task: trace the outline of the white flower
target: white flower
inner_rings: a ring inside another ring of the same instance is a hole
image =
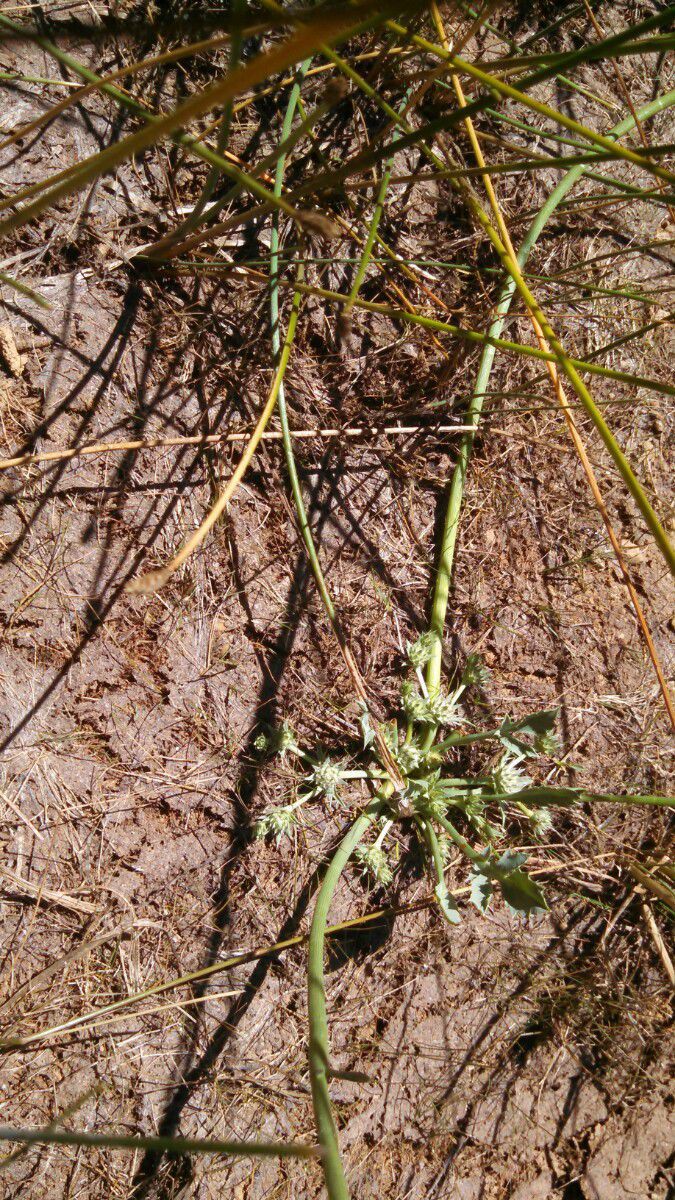
[[[520,759],[514,759],[505,754],[501,761],[492,774],[492,780],[494,789],[497,794],[511,794],[519,792],[530,786],[532,781],[527,775],[519,769]]]
[[[437,635],[431,631],[426,631],[419,636],[414,643],[408,643],[406,647],[409,663],[416,669],[423,667],[430,661],[437,641]]]
[[[535,838],[543,838],[549,833],[553,825],[553,820],[551,812],[548,808],[539,808],[532,811],[529,815],[529,818]]]
[[[327,757],[323,757],[316,765],[312,773],[307,777],[312,793],[323,795],[330,801],[335,801],[338,797],[338,789],[342,779],[342,773],[344,769],[344,764],[340,762],[334,762]]]
[[[299,754],[300,750],[297,744],[295,732],[287,722],[283,722],[279,727],[267,733],[262,732],[258,734],[254,740],[254,747],[261,752],[278,753],[283,757],[287,752]]]
[[[370,846],[358,846],[355,851],[355,859],[380,883],[384,886],[388,885],[393,879],[393,872],[389,865],[385,851],[380,847],[374,845]]]
[[[485,687],[489,680],[491,674],[480,658],[478,654],[472,653],[467,657],[467,661],[462,676],[462,685],[467,686],[474,684]]]
[[[423,756],[421,749],[412,743],[407,743],[403,742],[396,753],[397,761],[404,775],[409,774],[420,766]]]
[[[274,836],[278,844],[283,836],[289,834],[297,819],[297,810],[289,806],[274,809],[263,815],[255,824],[253,833],[256,839],[262,839],[270,835]]]

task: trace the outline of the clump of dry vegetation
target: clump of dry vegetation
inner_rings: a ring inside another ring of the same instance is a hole
[[[671,149],[673,10],[656,3],[543,6],[379,3],[302,7],[232,4],[0,6],[6,108],[0,135],[2,534],[3,984],[3,1170],[11,1196],[236,1197],[546,1197],[662,1200],[673,1188],[673,1094],[668,1072],[675,872],[670,853],[672,574],[667,456],[675,388],[667,374],[675,194]]]

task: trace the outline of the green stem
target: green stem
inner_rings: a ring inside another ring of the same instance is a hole
[[[420,818],[419,822],[430,853],[437,881],[434,891],[441,913],[446,922],[453,926],[459,923],[460,918],[454,899],[448,890],[445,880],[445,864],[436,832],[430,820]]]
[[[541,786],[536,785],[522,792],[510,793],[493,793],[488,798],[490,802],[508,802],[519,803],[519,798],[523,797],[539,805],[561,805],[566,807],[573,803],[606,803],[621,806],[637,806],[675,808],[675,797],[656,795],[632,795],[593,793],[582,790]],[[488,783],[488,780],[472,780],[473,784]]]
[[[332,96],[320,102],[307,116],[296,129],[288,132],[275,149],[253,166],[248,174],[251,178],[256,179],[278,164],[281,157],[286,158],[291,151],[333,107],[335,102]],[[236,183],[222,196],[215,201],[195,224],[211,224],[220,211],[237,199],[246,188],[245,182]],[[208,234],[197,233],[183,240],[178,250],[182,255],[202,242],[206,236],[215,236],[224,229],[226,222],[208,231]],[[178,242],[179,231],[175,231],[155,244],[147,253],[148,257],[153,257],[155,253],[168,245],[172,246]],[[281,190],[271,192],[273,203],[261,205],[256,212],[264,213],[280,206]],[[287,108],[287,113],[295,108],[298,101],[297,95],[293,100],[292,109]]]
[[[501,333],[516,290],[515,281],[511,276],[504,285],[488,335],[491,340],[484,347],[466,419],[473,429],[463,436],[456,465],[450,486],[437,575],[432,605],[430,628],[436,635],[433,653],[427,668],[427,684],[429,688],[437,687],[440,681],[442,658],[442,640],[446,616],[455,550],[459,516],[467,471],[477,427],[480,419],[496,352],[495,342]],[[580,163],[569,171],[550,194],[529,228],[517,256],[519,266],[523,268],[542,231],[556,209],[586,170]],[[675,104],[675,88],[644,107],[638,114],[640,120],[645,121],[659,112]],[[633,128],[635,121],[631,115],[614,127],[608,137],[618,138]]]
[[[537,347],[512,341],[495,336],[490,332],[484,333],[386,304],[358,298],[354,303],[355,307],[387,316],[394,320],[416,325],[436,332],[447,333],[470,343],[483,346],[488,345],[525,357],[545,362],[559,362],[558,352],[544,350]],[[675,386],[664,382],[601,366],[593,361],[568,357],[568,361],[574,368],[602,378],[611,379],[634,387],[648,389],[664,395],[675,396]],[[296,282],[293,286],[305,294],[321,297],[343,306],[348,297],[344,293]],[[204,269],[208,271],[208,263]]]
[[[487,212],[469,186],[460,184],[460,189],[464,194],[469,207],[511,276],[532,317],[536,320],[562,371],[567,377],[583,407],[598,431],[604,444],[666,562],[672,574],[675,575],[675,550],[655,512],[647,495],[613,433],[595,402],[589,388],[579,374],[576,361],[569,357],[534,295],[521,274],[517,260],[513,258],[493,225]]]
[[[517,88],[467,61],[444,50],[438,45],[408,31],[404,27],[393,21],[388,21],[387,26],[399,35],[408,36],[415,45],[443,60],[458,73],[467,74],[485,86],[492,95],[495,91],[505,98],[515,100],[540,115],[552,120],[585,140],[603,149],[613,150],[612,139],[613,133],[601,135],[562,112],[526,94],[522,89],[533,85],[542,77],[557,73],[555,67],[521,81],[521,88]],[[644,156],[626,147],[617,147],[617,152],[623,159],[668,182],[675,183],[675,175],[667,169],[659,167]],[[434,122],[430,127],[444,128],[473,115],[476,107],[472,104],[457,110],[448,118],[441,118],[442,122]],[[395,149],[403,148],[399,143],[395,143]],[[583,52],[576,52],[577,61]],[[596,53],[600,44],[595,44],[594,49]]]
[[[47,1127],[43,1129],[16,1129],[0,1125],[0,1140],[30,1145],[50,1144],[144,1151],[154,1151],[179,1155],[204,1154],[286,1158],[314,1158],[318,1155],[315,1147],[296,1143],[266,1143],[208,1140],[160,1136],[143,1136],[99,1134],[82,1131],[69,1131]]]
[[[464,734],[450,735],[437,744],[435,749],[441,751],[452,748],[468,746],[481,741],[499,738],[499,728],[472,734]]]
[[[99,177],[165,138],[173,138],[242,182],[256,194],[267,193],[267,199],[301,221],[300,214],[284,201],[273,196],[256,181],[204,147],[197,148],[198,139],[190,137],[181,131],[194,120],[275,74],[303,60],[319,43],[345,40],[362,29],[380,24],[385,18],[386,2],[383,10],[373,11],[368,0],[358,1],[343,11],[320,12],[309,21],[296,29],[285,41],[275,45],[192,96],[166,114],[149,117],[142,128],[87,158],[48,192],[0,223],[0,235],[7,234],[37,216],[57,201],[82,189]],[[15,24],[2,18],[0,23],[17,30]],[[55,56],[65,63],[65,57],[59,52]],[[46,40],[41,38],[42,48],[47,49]],[[48,54],[58,48],[49,46]]]
[[[310,526],[298,475],[288,418],[284,388],[282,384],[277,401],[285,459],[300,532],[306,549],[319,594],[334,632],[340,641],[337,613],[320,564]],[[276,358],[281,342],[279,300],[279,232],[277,218],[272,223],[270,246],[270,303],[272,348]],[[289,96],[281,134],[282,142],[289,137],[304,77],[312,59],[307,59],[300,64],[297,77]],[[277,158],[274,188],[275,196],[281,193],[286,156],[284,152]],[[301,288],[296,288],[295,296],[299,294]]]
[[[308,972],[309,1062],[313,1105],[319,1142],[323,1152],[323,1167],[326,1186],[330,1200],[348,1200],[349,1194],[340,1156],[337,1130],[333,1118],[328,1086],[329,1068],[329,1042],[323,970],[323,959],[328,909],[342,871],[354,850],[382,809],[382,801],[372,805],[357,818],[332,859],[317,896],[309,939]],[[278,405],[286,463],[300,530],[320,596],[336,636],[341,640],[336,611],[320,563],[309,524],[295,461],[283,386],[279,390]],[[280,323],[278,281],[279,238],[278,221],[274,219],[270,247],[270,300],[273,351],[278,354],[280,342]],[[289,135],[304,76],[309,66],[309,59],[302,63],[288,101],[282,131],[282,140]],[[279,193],[282,185],[286,157],[282,153],[277,161],[274,191]],[[391,784],[384,784],[383,794],[391,790]]]
[[[675,797],[671,797],[655,795],[628,795],[582,792],[579,797],[580,802],[599,803],[609,803],[621,806],[651,806],[675,809]]]
[[[439,817],[438,821],[441,826],[449,835],[453,841],[472,864],[483,864],[483,856],[471,846],[469,842],[463,837],[447,817]]]
[[[212,196],[222,172],[220,166],[212,164],[200,195],[192,211],[181,225],[173,233],[177,240],[189,234],[199,225],[204,217],[204,211]],[[246,12],[245,0],[233,0],[231,9],[235,24],[230,45],[229,68],[233,69],[239,62],[243,40],[242,31],[236,20]],[[222,157],[227,149],[231,127],[233,107],[233,98],[226,101],[217,137],[216,152]]]
[[[288,949],[303,946],[308,940],[308,935],[301,934],[264,947],[235,955],[194,971],[153,985],[147,988],[55,1026],[46,1027],[26,1037],[6,1038],[0,1043],[0,1054],[11,1052],[53,1037],[58,1034],[85,1027],[90,1029],[113,1013],[120,1012],[141,1001],[211,977],[226,970],[280,954]],[[394,909],[381,909],[329,926],[325,930],[326,936],[330,937],[350,929],[359,928],[398,911]],[[23,994],[21,989],[2,1004],[3,1008]],[[47,968],[31,981],[31,985],[41,979],[45,983],[45,973],[51,969]],[[429,902],[425,900],[418,902],[418,907],[424,907]]]
[[[328,1084],[330,1070],[328,1025],[323,970],[325,933],[329,907],[341,874],[353,852],[381,811],[383,805],[380,801],[374,803],[358,817],[336,851],[327,870],[316,900],[309,941],[308,972],[309,1062],[312,1096],[319,1143],[323,1153],[323,1167],[326,1186],[330,1200],[349,1200],[349,1192],[340,1157],[338,1135],[332,1112]]]
[[[380,182],[366,239],[351,289],[343,310],[343,315],[347,316],[357,297],[366,274],[373,250],[388,188],[392,172],[393,161],[390,159],[385,162],[385,167]]]

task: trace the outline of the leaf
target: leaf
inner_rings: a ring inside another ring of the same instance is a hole
[[[434,894],[437,900],[442,913],[445,918],[450,924],[455,925],[459,924],[461,919],[460,914],[454,899],[448,890],[444,882],[440,881],[434,889]]]
[[[538,913],[542,913],[548,910],[548,906],[544,896],[537,884],[533,881],[527,873],[519,869],[515,869],[499,880],[501,889],[507,905],[514,911],[527,916]]]
[[[364,749],[367,749],[375,741],[375,734],[371,724],[369,711],[362,700],[359,705],[360,711],[359,721],[361,726],[363,738]]]
[[[508,717],[503,720],[498,733],[499,738],[505,748],[515,755],[535,756],[539,753],[534,746],[514,736],[516,734],[525,734],[537,739],[550,735],[553,731],[557,721],[559,709],[542,710],[528,715],[515,722]]]
[[[544,710],[540,710],[534,713],[528,715],[515,724],[514,728],[537,737],[553,732],[558,718],[559,712],[558,708]]]
[[[495,876],[501,880],[503,875],[507,875],[521,867],[527,860],[527,855],[522,852],[518,852],[510,850],[506,850],[500,857],[495,864]]]
[[[493,892],[493,887],[492,882],[489,877],[478,871],[473,873],[471,880],[471,885],[470,900],[481,913],[486,913],[490,907],[490,903]]]

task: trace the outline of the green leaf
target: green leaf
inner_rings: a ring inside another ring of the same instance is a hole
[[[527,916],[547,911],[548,905],[540,889],[527,873],[519,869],[515,869],[499,880],[500,886],[507,905],[514,911]]]
[[[500,727],[498,735],[501,742],[512,754],[533,757],[539,752],[536,747],[514,735],[519,734],[528,735],[534,739],[538,740],[552,734],[558,717],[559,709],[543,710],[533,713],[517,721],[505,718]]]
[[[371,724],[369,711],[365,703],[362,700],[359,705],[360,709],[359,721],[361,726],[363,738],[364,749],[368,749],[369,746],[372,745],[375,739],[375,734]]]
[[[470,901],[483,913],[488,911],[493,890],[493,880],[498,882],[507,905],[514,911],[526,915],[547,911],[548,906],[542,892],[526,872],[521,869],[528,856],[521,852],[507,850],[496,860],[488,849],[482,857],[482,861],[474,868],[471,884]]]
[[[490,907],[490,903],[493,892],[493,886],[492,882],[488,876],[484,875],[479,871],[475,871],[472,875],[471,880],[471,885],[470,900],[481,913],[486,913]]]
[[[521,867],[527,860],[527,855],[522,852],[518,852],[511,850],[506,850],[500,857],[494,865],[495,871],[495,877],[500,879]]]
[[[460,914],[454,899],[443,882],[440,880],[434,889],[434,894],[437,900],[442,913],[445,918],[450,924],[455,925],[459,924],[461,919]]]

